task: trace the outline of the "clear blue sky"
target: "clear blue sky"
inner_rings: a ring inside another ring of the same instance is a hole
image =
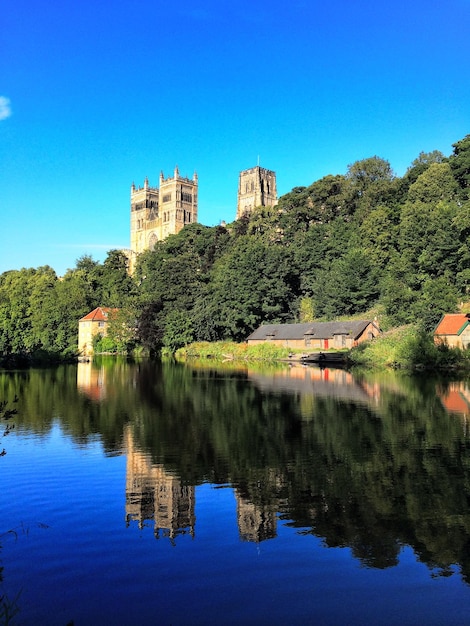
[[[419,152],[438,149],[449,156],[453,144],[470,132],[469,30],[470,0],[235,0],[114,0],[0,0],[2,29],[0,40],[0,204],[1,228],[0,271],[49,264],[61,275],[84,253],[102,261],[110,248],[129,247],[129,196],[131,182],[141,185],[146,175],[156,187],[160,170],[169,176],[177,163],[181,174],[191,176],[196,169],[199,176],[199,221],[207,226],[235,219],[238,171],[259,164],[277,172],[279,196],[298,185],[307,185],[327,174],[345,173],[349,163],[374,155],[388,159],[397,174],[402,175]]]

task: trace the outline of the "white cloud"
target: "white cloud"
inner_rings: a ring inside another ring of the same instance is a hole
[[[2,96],[0,96],[0,120],[2,120],[6,119],[12,115],[11,107],[9,98]]]

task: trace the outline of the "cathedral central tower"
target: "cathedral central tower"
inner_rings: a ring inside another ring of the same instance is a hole
[[[244,215],[251,213],[257,206],[275,206],[277,202],[276,175],[274,171],[268,170],[259,166],[242,171],[239,175],[238,198],[236,219],[240,218]]]

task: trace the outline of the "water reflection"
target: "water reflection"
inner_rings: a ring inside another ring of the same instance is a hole
[[[237,520],[240,540],[244,541],[257,543],[265,540],[275,538],[277,535],[276,529],[277,519],[275,503],[271,503],[262,505],[257,505],[248,498],[243,495],[240,491],[236,489],[235,494],[237,505]]]
[[[467,425],[468,418],[470,413],[470,387],[467,381],[456,381],[438,386],[437,392],[445,408],[449,413],[461,416]]]
[[[2,398],[20,396],[18,424],[20,431],[48,432],[55,420],[60,420],[63,432],[82,445],[98,435],[108,455],[127,454],[125,518],[128,524],[153,525],[155,535],[173,540],[182,535],[196,536],[195,487],[204,483],[233,487],[239,536],[243,541],[260,542],[277,537],[281,523],[321,538],[326,547],[349,547],[357,560],[366,567],[387,568],[396,565],[403,547],[408,545],[433,574],[445,576],[459,568],[465,581],[470,581],[470,443],[467,426],[470,393],[467,381],[415,378],[397,373],[353,375],[344,370],[281,366],[268,369],[230,366],[223,368],[142,362],[134,364],[104,359],[72,367],[1,375],[0,379]]]
[[[168,537],[173,541],[179,535],[188,533],[194,538],[195,518],[195,486],[184,486],[177,477],[166,471],[163,465],[152,463],[149,455],[136,448],[131,429],[126,426],[125,433],[125,452],[127,456],[126,473],[126,524],[129,525],[131,521],[137,521],[140,529],[149,521],[153,523],[155,538]]]
[[[173,544],[179,535],[189,534],[191,538],[195,536],[195,487],[185,485],[174,475],[166,471],[163,465],[152,463],[150,456],[139,450],[134,441],[131,428],[126,426],[125,436],[126,470],[126,525],[136,521],[141,530],[148,522],[153,524],[155,538],[170,538]],[[258,506],[245,497],[239,490],[234,490],[237,508],[237,520],[240,538],[244,541],[257,542],[276,537],[276,510],[273,504],[265,506]]]
[[[309,396],[322,397],[334,396],[335,398],[362,403],[376,402],[379,391],[378,385],[370,385],[364,380],[358,381],[350,372],[340,368],[324,368],[294,364],[286,368],[275,371],[268,375],[264,373],[247,369],[248,379],[264,392],[274,392],[285,391]]]

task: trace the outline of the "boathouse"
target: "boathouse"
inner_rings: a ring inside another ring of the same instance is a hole
[[[349,349],[364,341],[372,339],[380,333],[380,329],[376,321],[366,320],[358,321],[326,322],[299,323],[295,324],[270,324],[262,325],[247,338],[247,343],[251,345],[268,342],[280,346],[305,350]]]

